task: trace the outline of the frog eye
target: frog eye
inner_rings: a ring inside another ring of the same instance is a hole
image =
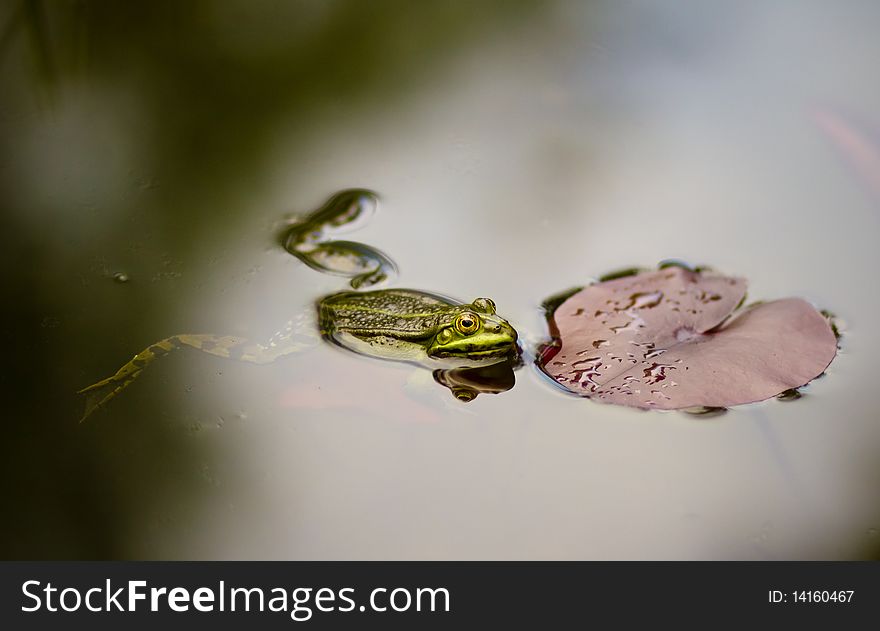
[[[494,314],[496,311],[496,307],[495,302],[488,298],[476,298],[472,304],[475,310],[488,314]]]
[[[471,401],[476,397],[478,393],[474,390],[469,388],[457,388],[452,390],[453,394],[458,400],[466,403]]]
[[[474,333],[478,330],[480,323],[479,317],[472,313],[468,312],[464,312],[456,317],[454,324],[455,327],[458,332],[464,335],[470,335]]]

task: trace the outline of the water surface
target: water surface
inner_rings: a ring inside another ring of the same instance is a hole
[[[844,559],[877,556],[880,429],[872,366],[880,344],[871,316],[878,311],[880,98],[870,61],[880,55],[880,11],[866,4],[676,4],[598,2],[412,6],[381,2],[368,17],[359,3],[300,4],[232,3],[185,12],[170,3],[139,9],[84,4],[82,12],[45,6],[43,22],[23,22],[3,49],[0,176],[7,222],[5,258],[8,436],[5,440],[5,557],[353,559]],[[539,304],[548,296],[617,268],[679,258],[750,279],[749,299],[802,296],[846,322],[841,354],[796,402],[768,401],[709,418],[631,410],[565,396],[528,365],[518,371],[514,389],[460,404],[423,369],[357,356],[326,344],[272,365],[254,366],[181,351],[161,360],[100,413],[81,426],[75,390],[106,376],[150,342],[181,332],[224,332],[263,340],[345,281],[313,272],[276,245],[274,237],[286,214],[310,212],[334,191],[361,186],[380,192],[380,210],[353,238],[388,252],[401,268],[397,284],[470,300],[488,295],[532,346],[547,336]]]

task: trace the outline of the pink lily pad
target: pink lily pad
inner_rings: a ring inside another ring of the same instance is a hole
[[[589,285],[563,302],[552,315],[551,332],[558,341],[558,351],[543,353],[538,365],[561,386],[574,393],[604,402],[648,409],[681,409],[697,407],[725,407],[763,400],[804,385],[825,371],[837,352],[837,339],[827,319],[810,304],[799,298],[788,298],[759,304],[734,312],[745,296],[746,280],[673,267]]]

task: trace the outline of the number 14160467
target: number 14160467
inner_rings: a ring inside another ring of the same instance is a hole
[[[768,602],[773,603],[848,603],[852,601],[854,594],[854,590],[797,590],[786,592],[771,589],[768,593]]]

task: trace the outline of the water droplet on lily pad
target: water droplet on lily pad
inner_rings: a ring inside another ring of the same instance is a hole
[[[560,302],[548,317],[555,353],[542,353],[536,360],[540,368],[571,393],[609,403],[652,409],[677,409],[705,415],[727,407],[777,397],[787,401],[798,397],[797,389],[823,373],[837,353],[837,339],[828,318],[802,299],[792,298],[756,303],[743,308],[747,281],[710,272],[700,272],[682,265],[668,265],[657,271],[634,273],[631,269],[605,276],[608,280],[590,285]],[[607,357],[627,358],[623,361],[604,361],[588,367],[566,364],[559,360],[600,350]]]

